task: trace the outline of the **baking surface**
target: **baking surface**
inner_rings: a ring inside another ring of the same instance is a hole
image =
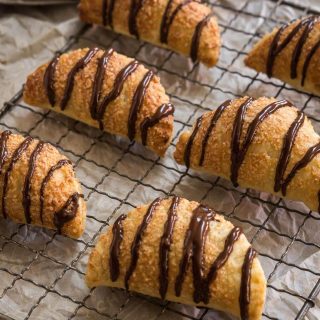
[[[267,1],[258,0],[220,1],[210,0],[219,20],[223,41],[223,45],[218,66],[210,70],[201,65],[194,65],[187,59],[165,50],[95,27],[84,28],[78,20],[75,8],[71,5],[42,8],[0,6],[0,104],[5,112],[0,115],[1,129],[11,129],[50,142],[75,162],[77,174],[82,183],[88,206],[87,229],[80,240],[73,240],[58,235],[51,231],[0,220],[0,312],[15,319],[233,319],[227,315],[210,310],[189,307],[107,288],[88,289],[83,281],[88,256],[100,233],[105,231],[120,214],[127,212],[135,206],[171,192],[193,200],[202,201],[225,215],[233,223],[242,227],[247,237],[260,254],[260,259],[268,281],[268,290],[264,319],[294,319],[311,305],[312,292],[320,281],[320,258],[319,213],[310,213],[304,204],[282,200],[268,194],[234,187],[227,181],[191,171],[187,173],[185,168],[176,164],[172,157],[179,132],[191,127],[197,117],[207,110],[215,109],[225,100],[246,94],[255,97],[265,95],[290,100],[310,117],[317,132],[320,132],[320,99],[297,91],[275,79],[270,79],[244,66],[243,59],[255,42],[278,23],[309,14],[320,7],[315,1]],[[40,64],[50,59],[56,50],[60,50],[67,42],[69,49],[87,46],[113,47],[121,53],[134,57],[158,72],[162,82],[176,107],[174,139],[164,159],[160,159],[139,145],[105,134],[57,114],[26,106],[22,101],[9,100],[21,87],[27,75]],[[307,314],[306,319],[320,319],[319,297]]]

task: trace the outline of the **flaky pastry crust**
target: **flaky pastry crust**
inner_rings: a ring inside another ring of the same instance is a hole
[[[220,49],[220,36],[218,24],[210,8],[203,4],[197,1],[171,0],[137,0],[133,1],[129,0],[82,0],[79,5],[80,18],[84,21],[105,26],[110,27],[115,31],[130,36],[135,36],[141,39],[159,46],[166,47],[176,52],[187,56],[191,56],[193,60],[198,60],[210,67],[214,66],[218,60]]]
[[[186,158],[186,148],[191,137],[192,131],[184,132],[180,135],[174,156],[178,164],[185,164],[189,158],[189,167],[197,170],[201,170],[231,180],[236,185],[268,192],[294,200],[302,201],[312,210],[319,211],[320,170],[319,136],[314,130],[311,123],[304,114],[285,100],[277,101],[273,98],[262,97],[255,100],[247,97],[243,97],[229,102],[209,134],[205,149],[203,148],[204,140],[211,122],[217,111],[208,112],[203,115],[201,124],[189,149],[189,157]],[[246,102],[248,101],[240,134],[239,148],[234,147],[234,134],[237,123],[236,117]],[[272,112],[259,122],[245,153],[241,151],[245,140],[249,135],[250,127],[263,113],[267,114],[271,109]],[[232,176],[232,167],[237,174]],[[278,106],[278,109],[273,109],[270,106]],[[200,159],[203,154],[203,160],[200,166]],[[234,158],[234,168],[231,162]],[[282,159],[287,159],[287,163]]]
[[[162,157],[170,143],[173,130],[173,108],[158,77],[152,72],[136,61],[123,55],[117,53],[111,49],[107,52],[97,48],[90,49],[86,48],[77,50],[64,54],[48,63],[41,66],[28,77],[24,90],[23,100],[31,105],[54,110],[94,127],[99,127],[106,132],[127,137],[133,140],[141,142]],[[142,127],[145,122],[145,142],[142,136]]]
[[[0,136],[0,160],[1,164],[0,183],[1,215],[5,218],[9,218],[18,223],[26,223],[56,230],[65,235],[76,238],[80,237],[84,231],[86,214],[86,206],[82,194],[80,185],[75,176],[72,164],[67,158],[59,153],[58,150],[51,145],[29,137],[25,138],[20,135],[12,134],[8,131],[3,131]]]
[[[320,95],[320,78],[319,80],[320,64],[319,50],[320,44],[320,22],[318,16],[313,16],[300,19],[298,19],[291,23],[275,28],[272,32],[267,34],[259,41],[255,45],[246,58],[245,63],[248,67],[252,68],[259,72],[267,73],[269,77],[274,77],[286,82],[299,89],[305,91],[318,95]]]
[[[243,267],[246,254],[252,248],[240,229],[235,227],[221,216],[217,214],[209,221],[202,245],[195,241],[194,246],[202,249],[202,273],[203,281],[207,277],[209,270],[226,246],[228,236],[235,231],[239,232],[233,243],[233,247],[224,264],[217,269],[216,278],[209,284],[209,300],[205,303],[201,302],[195,303],[194,298],[195,291],[192,261],[197,259],[195,252],[191,253],[190,261],[185,273],[180,296],[176,295],[176,282],[180,270],[187,238],[197,238],[197,227],[190,232],[192,221],[200,207],[205,212],[204,216],[198,216],[198,222],[205,230],[204,217],[212,214],[212,210],[196,202],[176,197],[157,199],[151,204],[143,205],[131,211],[126,218],[120,217],[115,223],[122,218],[122,236],[118,254],[118,277],[112,279],[112,273],[110,267],[114,258],[112,248],[115,239],[114,226],[109,228],[106,234],[102,235],[91,254],[89,259],[86,277],[86,281],[89,287],[100,286],[107,286],[124,288],[127,274],[133,259],[133,244],[139,234],[141,240],[138,252],[137,263],[128,281],[128,289],[137,292],[156,297],[160,297],[160,283],[167,283],[167,289],[161,296],[167,300],[194,305],[210,307],[229,312],[240,317],[240,295]],[[250,289],[249,300],[247,307],[247,319],[260,319],[265,299],[266,284],[264,274],[258,259],[254,256],[248,281]],[[165,240],[161,248],[162,238],[166,231],[174,200],[177,205],[175,208],[176,218],[171,237],[171,241]],[[161,278],[160,267],[165,259],[159,257],[164,248],[168,249],[167,272],[167,277]],[[145,218],[153,206],[154,211],[143,232],[138,233]],[[206,290],[202,286],[201,294]]]

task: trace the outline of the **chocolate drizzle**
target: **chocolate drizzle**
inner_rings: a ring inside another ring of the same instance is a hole
[[[244,263],[242,267],[242,273],[241,280],[240,293],[239,300],[241,319],[244,320],[249,320],[249,308],[251,289],[250,291],[251,276],[251,272],[253,261],[256,255],[256,251],[251,247],[250,247],[247,252],[245,258]]]
[[[131,0],[131,5],[129,15],[129,26],[128,24],[130,34],[135,36],[138,40],[139,39],[139,35],[137,27],[137,16],[139,12],[143,5],[144,0]]]
[[[160,29],[160,42],[163,43],[167,43],[167,40],[169,29],[168,21],[170,17],[169,18],[169,13],[172,7],[173,1],[174,0],[168,0],[165,10],[162,17]]]
[[[174,2],[169,0],[162,19],[161,26],[160,35],[160,39],[161,43],[167,44],[168,42],[168,37],[170,29],[171,26],[175,18],[181,9],[185,6],[191,2],[191,0],[185,0],[176,6],[171,15],[170,17],[169,14],[170,9],[171,11],[172,2]]]
[[[242,164],[249,147],[253,140],[257,130],[260,124],[268,117],[279,109],[283,107],[288,107],[286,106],[292,107],[291,103],[285,100],[279,100],[281,101],[276,101],[268,105],[258,113],[250,124],[247,131],[241,150],[240,147],[240,137],[241,131],[239,132],[239,136],[237,136],[237,141],[238,149],[232,149],[232,158],[233,160],[231,168],[231,180],[235,186],[237,186],[238,172]],[[241,121],[244,122],[244,115]],[[241,126],[242,129],[242,123]]]
[[[208,304],[210,297],[210,287],[212,283],[216,279],[218,272],[225,264],[228,260],[233,250],[235,242],[240,238],[242,232],[239,227],[234,227],[226,237],[223,250],[214,261],[209,269],[207,276],[204,275],[204,252],[208,231],[209,233],[210,222],[215,220],[216,212],[205,206],[200,204],[193,211],[189,226],[186,231],[185,236],[182,255],[179,267],[179,272],[175,280],[175,294],[178,298],[181,294],[183,284],[191,262],[192,264],[193,284],[194,288],[193,299],[195,303],[201,303]],[[172,239],[176,222],[178,219],[178,208],[182,199],[174,195],[167,213],[167,219],[165,223],[159,246],[159,293],[162,299],[165,299],[168,288],[169,280],[169,254],[172,243]],[[137,265],[142,238],[146,229],[152,218],[155,211],[160,204],[162,200],[158,198],[152,202],[138,227],[131,246],[131,261],[124,278],[125,288],[129,290],[129,281]],[[112,228],[112,239],[109,250],[109,259],[110,277],[113,282],[118,280],[120,274],[119,255],[121,243],[123,240],[123,222],[127,216],[121,215],[116,221]],[[241,314],[245,314],[247,306],[250,300],[250,276],[253,258],[255,257],[256,253],[252,248],[248,248],[242,269],[241,290],[239,300],[241,307]]]
[[[180,262],[179,272],[175,282],[175,292],[176,296],[180,296],[185,276],[189,266],[190,260],[192,259],[193,280],[194,290],[193,298],[195,303],[199,303],[202,298],[203,267],[203,260],[204,246],[210,222],[214,220],[215,214],[211,209],[200,204],[194,211],[187,231],[185,237],[182,258]]]
[[[30,190],[31,192],[31,180],[33,176],[36,164],[36,161],[38,156],[42,150],[45,144],[43,144],[45,143],[40,141],[35,148],[31,155],[29,162],[29,166],[27,174],[25,178],[24,186],[23,191],[23,197],[22,201],[24,210],[25,218],[26,223],[29,224],[32,222],[30,209],[31,203]]]
[[[290,183],[298,171],[307,166],[311,161],[320,151],[320,142],[315,145],[309,148],[302,159],[297,162],[294,166],[282,185],[282,193],[285,197],[287,189],[287,188]]]
[[[244,119],[245,113],[248,107],[254,100],[253,98],[249,97],[239,108],[236,115],[234,122],[233,131],[232,130],[231,151],[231,174],[230,179],[233,183],[236,187],[237,185],[237,176],[239,165],[240,143],[241,133],[244,121]]]
[[[301,86],[304,86],[305,80],[310,63],[312,59],[312,58],[318,49],[319,49],[320,45],[320,39],[312,48],[307,55],[306,59],[304,63],[302,73]]]
[[[67,81],[63,97],[61,101],[60,106],[61,110],[65,110],[71,96],[73,90],[75,78],[76,74],[81,70],[89,63],[99,50],[98,48],[93,48],[88,51],[84,57],[79,60],[71,70],[68,75]]]
[[[287,47],[287,46],[300,31],[304,28],[297,42],[292,54],[291,62],[291,66],[290,77],[293,79],[297,78],[297,68],[302,51],[310,33],[313,29],[315,25],[319,18],[318,16],[309,16],[309,17],[302,19],[280,43],[280,39],[283,33],[289,26],[289,24],[281,26],[275,35],[271,43],[267,61],[266,71],[268,76],[272,78],[274,62],[277,56],[281,51]],[[310,62],[314,54],[320,45],[320,41],[314,45],[309,53],[306,58],[303,65],[302,71],[301,86],[304,86],[305,79]]]
[[[196,124],[192,133],[185,148],[184,157],[184,161],[187,168],[191,167],[190,166],[190,160],[192,148],[193,143],[196,136],[202,124],[202,116],[198,118]]]
[[[215,281],[219,269],[222,268],[227,261],[231,254],[235,243],[239,238],[242,232],[240,228],[238,227],[234,227],[229,234],[226,240],[225,241],[224,249],[223,250],[218,256],[210,268],[210,269],[207,276],[203,281],[202,299],[201,300],[206,304],[210,303],[209,302],[210,296],[210,286],[213,281]]]
[[[103,86],[103,83],[107,66],[108,63],[114,51],[112,48],[108,51],[103,53],[103,54],[99,60],[95,77],[93,84],[93,86],[90,104],[89,109],[90,109],[91,117],[96,120],[99,119],[98,116],[98,106],[100,99]]]
[[[44,199],[44,195],[45,189],[49,181],[53,175],[55,171],[66,165],[72,165],[71,161],[66,159],[61,159],[63,160],[58,161],[58,163],[50,168],[47,174],[43,180],[41,184],[40,191],[40,216],[41,222],[43,225],[43,219]]]
[[[115,222],[112,229],[113,237],[112,242],[110,246],[110,256],[109,261],[110,275],[111,281],[115,282],[118,279],[120,271],[119,262],[119,256],[120,246],[123,239],[123,222],[126,218],[126,216],[122,214],[118,218]]]
[[[138,68],[139,64],[136,60],[133,60],[119,72],[115,80],[113,88],[109,93],[107,96],[105,96],[98,109],[97,115],[97,119],[99,120],[100,125],[100,129],[102,130],[104,129],[103,122],[103,118],[107,108],[107,106],[119,96],[122,90],[124,83],[129,76]]]
[[[298,112],[297,116],[295,120],[291,125],[284,139],[283,146],[282,148],[280,157],[277,165],[275,179],[274,191],[276,192],[280,191],[280,189],[283,184],[283,180],[286,169],[290,160],[290,158],[293,146],[297,135],[304,122],[305,116],[302,112]]]
[[[190,56],[193,62],[196,62],[198,58],[198,52],[202,31],[204,28],[208,23],[213,16],[213,13],[210,13],[203,19],[198,23],[195,29],[195,31],[192,38],[191,48],[190,52]]]
[[[103,25],[106,26],[110,26],[113,30],[113,12],[114,8],[115,0],[103,0],[102,5],[102,15]],[[108,4],[109,1],[109,6]]]
[[[131,259],[129,267],[125,275],[125,287],[128,291],[129,287],[129,281],[136,267],[139,256],[139,250],[142,239],[143,234],[152,217],[154,212],[161,202],[161,198],[157,198],[152,202],[147,211],[142,221],[142,222],[138,228],[131,246]]]
[[[159,277],[159,292],[162,299],[165,299],[166,294],[168,287],[168,277],[169,257],[169,253],[172,242],[173,231],[177,218],[177,209],[180,201],[180,197],[174,196],[168,213],[168,217],[164,227],[164,232],[162,236],[160,241],[159,258],[159,268],[160,272]]]
[[[154,126],[162,120],[162,119],[174,114],[174,106],[170,103],[166,103],[168,104],[163,104],[159,107],[158,108],[154,115],[150,117],[148,117],[142,121],[140,126],[141,132],[141,136],[142,144],[145,145],[147,144],[147,137],[149,128],[153,127]]]
[[[11,134],[11,132],[7,130],[1,133],[0,144],[0,173],[1,175],[4,164],[7,159],[8,153],[7,147],[7,143],[8,139]]]
[[[12,156],[11,161],[6,172],[5,173],[3,185],[2,208],[3,218],[7,218],[6,206],[5,203],[7,196],[7,191],[10,174],[16,162],[20,159],[22,155],[27,149],[33,140],[31,137],[27,137],[18,147],[14,152]]]
[[[143,78],[139,84],[136,90],[132,100],[131,107],[129,112],[128,123],[128,136],[131,141],[135,139],[136,127],[135,129],[138,114],[142,105],[143,105],[143,101],[146,93],[146,91],[154,75],[153,71],[148,71]]]
[[[44,76],[44,86],[46,90],[47,95],[49,102],[50,103],[52,107],[54,107],[56,102],[55,92],[54,85],[54,76],[58,62],[59,62],[60,56],[58,55],[56,55],[49,64],[47,68],[46,69]]]
[[[102,20],[103,26],[107,26],[109,24],[108,17],[108,13],[107,15],[108,9],[108,0],[102,0]]]
[[[79,205],[79,198],[84,196],[76,192],[70,196],[64,205],[59,211],[54,214],[54,219],[53,217],[54,224],[59,234],[60,234],[64,225],[75,218]]]
[[[221,116],[226,108],[229,107],[232,101],[233,100],[228,100],[218,107],[213,116],[207,130],[204,138],[202,142],[201,154],[199,164],[199,166],[203,166],[204,159],[208,141],[212,132]]]

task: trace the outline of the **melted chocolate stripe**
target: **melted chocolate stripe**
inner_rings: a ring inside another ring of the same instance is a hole
[[[152,202],[147,211],[142,221],[142,222],[138,228],[131,246],[131,259],[129,267],[125,275],[125,287],[128,291],[129,287],[129,281],[136,267],[139,256],[139,250],[142,239],[144,232],[152,218],[154,212],[161,202],[161,198],[157,198]]]
[[[320,46],[320,39],[312,48],[308,54],[304,63],[303,67],[301,83],[301,86],[304,86],[305,81],[308,69],[313,56],[319,48]]]
[[[237,180],[238,166],[240,150],[240,140],[242,128],[244,120],[245,113],[248,107],[254,100],[253,98],[249,97],[239,108],[236,115],[234,122],[234,125],[232,133],[231,148],[231,174],[230,179],[235,186],[238,186]]]
[[[169,257],[169,253],[172,242],[173,231],[177,218],[177,210],[180,200],[178,196],[173,197],[171,205],[168,212],[168,217],[164,227],[164,232],[161,239],[160,243],[159,258],[159,268],[160,272],[159,277],[159,292],[162,299],[165,299],[166,294],[168,286],[168,273]]]
[[[112,229],[113,236],[112,241],[110,246],[109,261],[110,275],[111,281],[115,282],[118,279],[120,271],[119,260],[119,256],[120,246],[123,239],[123,222],[126,218],[126,216],[122,214],[118,218],[115,222]]]
[[[250,290],[251,276],[251,272],[253,261],[256,255],[256,251],[251,247],[250,247],[247,252],[245,258],[244,263],[242,267],[242,273],[240,291],[239,302],[240,308],[241,320],[249,320],[249,308],[251,289]]]
[[[229,234],[226,240],[225,241],[224,249],[223,250],[218,256],[212,265],[208,273],[207,277],[204,281],[204,284],[202,292],[203,294],[202,300],[205,304],[209,304],[210,292],[210,286],[212,282],[216,279],[218,272],[219,269],[222,268],[227,261],[231,254],[235,243],[239,238],[242,232],[240,228],[238,227],[234,227]]]
[[[131,0],[131,5],[129,15],[129,30],[130,34],[136,36],[139,40],[139,35],[137,27],[137,16],[139,12],[143,5],[144,0]]]
[[[237,159],[232,163],[232,169],[231,167],[232,175],[232,182],[237,186],[238,173],[241,166],[243,162],[250,145],[254,138],[257,130],[260,124],[268,117],[279,109],[287,106],[292,107],[291,103],[285,100],[276,101],[268,105],[258,113],[250,124],[247,131],[242,147],[240,149],[240,145],[239,138],[240,140],[241,130],[238,137],[238,142],[239,150],[233,149],[233,159]],[[244,121],[244,116],[241,120]],[[242,124],[241,127],[242,129]]]
[[[234,163],[234,167],[232,169],[233,173],[234,181],[237,185],[238,172],[243,162],[250,145],[252,142],[259,126],[264,120],[279,109],[287,106],[292,107],[291,103],[285,100],[276,101],[268,105],[258,113],[250,124],[241,149],[237,155],[237,162]]]
[[[181,9],[185,6],[191,2],[191,0],[185,0],[177,6],[171,15],[170,18],[166,19],[167,21],[165,24],[165,25],[162,30],[162,34],[161,37],[162,43],[168,44],[168,37],[170,29],[171,26],[175,18]]]
[[[5,203],[7,195],[7,190],[9,179],[10,174],[12,171],[15,164],[20,158],[22,156],[23,152],[25,152],[33,140],[31,137],[27,137],[18,147],[14,152],[11,161],[7,170],[5,173],[3,187],[2,205],[2,209],[3,217],[7,218],[6,206]]]
[[[107,106],[114,100],[119,96],[123,88],[124,83],[129,76],[138,68],[139,64],[136,60],[133,60],[118,73],[115,80],[113,89],[110,92],[103,100],[99,107],[98,113],[97,116],[100,121],[100,129],[103,130],[103,119]]]
[[[226,108],[230,105],[232,101],[230,100],[228,100],[223,103],[223,104],[219,106],[212,117],[210,124],[207,130],[203,140],[202,143],[201,155],[200,157],[199,166],[202,166],[204,161],[205,154],[209,138],[218,121]]]
[[[306,41],[309,34],[313,28],[315,23],[315,19],[310,19],[312,20],[308,21],[306,26],[301,36],[298,41],[293,53],[291,63],[291,73],[290,75],[292,79],[295,79],[297,76],[297,68],[298,62],[302,52],[303,47]]]
[[[108,14],[107,16],[108,8],[108,0],[102,0],[102,16],[103,26],[107,26],[109,24],[108,21]]]
[[[171,9],[173,2],[173,0],[169,0],[167,3],[165,10],[163,14],[160,29],[160,42],[162,43],[166,43],[167,41],[166,42],[168,31],[168,27],[169,13]]]
[[[191,167],[190,166],[190,160],[193,143],[196,136],[201,126],[202,122],[203,116],[202,116],[198,118],[196,124],[192,133],[189,139],[185,149],[184,156],[184,161],[187,168]]]
[[[41,185],[40,192],[40,218],[43,225],[43,218],[44,200],[44,195],[45,189],[49,181],[53,175],[55,171],[66,165],[72,165],[71,161],[66,159],[61,159],[63,160],[58,161],[58,163],[50,168],[47,174],[43,180]]]
[[[193,35],[192,40],[190,52],[190,56],[193,62],[196,62],[198,58],[198,55],[200,40],[202,32],[202,31],[208,23],[213,16],[213,13],[210,13],[202,20],[198,23],[195,29],[195,31]]]
[[[30,195],[31,187],[31,180],[33,176],[36,164],[36,161],[45,144],[45,143],[40,141],[35,148],[31,155],[29,162],[29,166],[28,171],[25,178],[24,186],[22,194],[23,194],[22,202],[24,210],[25,218],[27,224],[29,224],[32,222],[30,209],[31,205],[31,199]]]
[[[79,198],[84,196],[76,192],[70,196],[64,205],[59,211],[54,214],[54,219],[53,217],[54,224],[59,234],[60,234],[64,225],[75,218],[79,205]]]
[[[154,115],[143,120],[140,125],[141,133],[142,144],[146,146],[147,142],[148,129],[154,126],[162,120],[162,119],[174,114],[174,106],[170,103],[166,104],[162,104],[157,110]]]
[[[139,84],[134,94],[132,101],[128,119],[128,136],[131,141],[134,140],[136,132],[136,125],[138,114],[143,104],[144,98],[149,85],[154,75],[153,71],[148,71],[143,78]]]
[[[115,51],[111,48],[108,52],[104,52],[104,53],[99,60],[95,77],[93,84],[91,99],[89,107],[91,115],[93,119],[97,120],[98,106],[102,90],[105,74],[109,60],[114,52]]]
[[[65,110],[71,96],[73,90],[75,78],[76,74],[81,70],[85,68],[85,67],[93,58],[99,50],[98,48],[93,48],[88,51],[85,56],[78,61],[71,70],[68,75],[67,81],[64,93],[64,95],[61,101],[60,106],[61,110]]]
[[[3,166],[5,162],[7,159],[8,153],[7,146],[7,142],[9,138],[9,137],[12,133],[10,131],[6,130],[1,133],[0,144],[0,175],[2,172]]]
[[[180,264],[179,273],[175,282],[175,292],[176,296],[180,296],[181,294],[182,287],[191,258],[192,260],[193,279],[194,289],[193,299],[196,303],[201,302],[203,277],[203,256],[205,243],[210,221],[214,220],[215,214],[210,208],[200,205],[194,210],[194,211],[187,231],[185,237],[182,258]]]
[[[51,61],[46,69],[44,76],[44,85],[49,102],[52,107],[54,107],[56,102],[55,92],[54,85],[54,77],[57,65],[59,61],[60,57],[59,55],[56,55]]]
[[[111,28],[112,30],[113,28],[113,13],[115,2],[115,0],[110,0],[109,6],[108,17],[108,23]]]
[[[304,122],[305,116],[302,112],[299,111],[295,120],[291,125],[284,139],[283,145],[278,163],[277,165],[275,179],[274,191],[277,192],[279,191],[283,182],[284,175],[289,162],[293,146],[297,135],[299,130],[302,126]]]
[[[290,183],[298,171],[307,166],[312,160],[320,151],[320,142],[315,145],[309,148],[303,158],[296,163],[287,177],[282,185],[282,193],[285,197],[287,189],[287,188]]]

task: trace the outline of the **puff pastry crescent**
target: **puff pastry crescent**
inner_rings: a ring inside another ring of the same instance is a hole
[[[306,116],[289,102],[285,100],[277,101],[273,98],[262,97],[256,100],[252,98],[245,97],[230,101],[226,101],[215,111],[206,113],[197,120],[192,132],[184,132],[180,135],[174,156],[179,164],[185,164],[189,167],[207,172],[231,180],[233,184],[268,192],[294,200],[302,201],[312,210],[319,211],[320,169],[320,140]]]
[[[25,138],[20,135],[13,134],[9,131],[3,131],[0,135],[0,184],[1,216],[11,219],[18,223],[24,223],[36,225],[58,230],[62,234],[75,238],[80,237],[84,230],[86,213],[86,206],[81,192],[81,188],[75,176],[72,164],[70,160],[60,154],[56,148],[49,144],[29,137]]]
[[[130,212],[127,216],[121,215],[107,233],[101,236],[89,259],[86,277],[86,281],[89,287],[100,286],[107,286],[123,288],[152,296],[188,304],[209,307],[229,312],[244,319],[260,319],[262,312],[265,298],[266,284],[264,274],[255,251],[242,233],[240,228],[236,227],[209,208],[196,202],[175,196],[163,199],[157,198],[151,203],[137,208]]]
[[[319,16],[310,16],[305,18],[296,20],[275,29],[270,33],[264,36],[254,47],[245,60],[246,65],[260,72],[264,72],[270,77],[276,77],[286,82],[299,89],[307,91],[315,94],[320,95],[320,81],[319,77],[320,61],[319,55],[320,45],[320,23]]]
[[[50,63],[44,64],[28,77],[24,91],[24,99],[28,104],[50,109],[51,108],[70,117],[113,134],[125,136],[132,140],[140,141],[149,148],[158,154],[163,155],[170,143],[173,129],[173,118],[174,106],[169,103],[169,99],[157,76],[135,60],[119,54],[112,49],[106,51],[96,48],[90,49],[86,48],[73,51],[54,58]]]
[[[211,9],[198,1],[182,0],[80,0],[79,9],[81,19],[87,22],[106,26],[111,28],[115,31],[124,34],[136,37],[154,44],[166,47],[184,55],[191,57],[193,61],[199,60],[210,67],[216,64],[219,56],[220,48],[220,37],[218,25]]]

